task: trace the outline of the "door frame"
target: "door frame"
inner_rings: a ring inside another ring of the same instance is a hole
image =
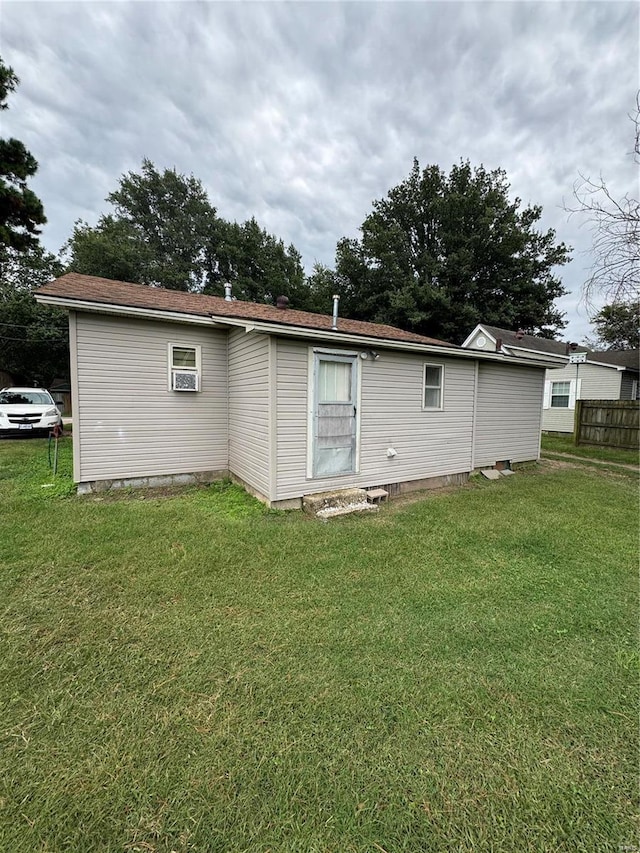
[[[360,351],[343,350],[332,348],[308,347],[307,417],[307,464],[306,479],[319,482],[336,478],[355,477],[360,471],[361,407],[361,378]],[[355,449],[354,468],[353,472],[317,477],[313,474],[314,452],[314,424],[316,391],[315,384],[315,364],[317,355],[330,356],[335,356],[339,358],[353,358],[354,362],[356,414],[355,419]]]

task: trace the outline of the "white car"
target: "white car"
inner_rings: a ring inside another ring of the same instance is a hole
[[[62,425],[62,417],[53,399],[47,390],[40,388],[14,387],[2,389],[0,393],[0,436],[37,434],[46,435],[57,425]]]

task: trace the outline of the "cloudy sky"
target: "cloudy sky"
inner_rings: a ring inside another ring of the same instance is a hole
[[[143,157],[201,179],[221,217],[242,221],[254,215],[266,229],[299,248],[308,271],[316,260],[333,265],[337,239],[355,235],[372,204],[409,173],[414,155],[423,167],[434,162],[446,170],[462,158],[507,171],[513,196],[544,207],[543,225],[574,248],[574,261],[560,273],[571,294],[559,301],[570,322],[564,336],[579,341],[590,331],[586,309],[580,306],[580,290],[590,265],[591,233],[563,211],[578,175],[604,176],[615,195],[637,194],[638,173],[632,159],[633,126],[629,118],[639,84],[639,4],[635,2],[211,2],[3,2],[0,14],[0,52],[22,81],[2,119],[2,134],[21,138],[40,163],[31,185],[43,201],[49,221],[42,239],[55,253],[69,237],[76,218],[95,223],[123,172],[138,171]]]

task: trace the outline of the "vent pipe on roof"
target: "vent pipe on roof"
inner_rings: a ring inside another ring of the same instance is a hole
[[[332,330],[337,330],[338,316],[338,305],[340,297],[339,295],[333,295],[333,307],[332,326]]]
[[[276,308],[283,310],[288,308],[289,302],[289,298],[283,295],[279,295],[276,300]]]
[[[233,301],[232,290],[232,286],[229,282],[224,284],[224,289],[225,295],[224,297],[225,301]]]

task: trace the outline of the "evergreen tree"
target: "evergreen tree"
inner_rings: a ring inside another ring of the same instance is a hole
[[[38,163],[19,139],[0,139],[0,245],[23,251],[37,245],[39,229],[46,221],[42,204],[35,194],[27,187],[27,180],[37,172]],[[7,99],[9,94],[15,91],[19,81],[12,68],[6,65],[0,57],[0,110],[4,111],[8,108]]]

